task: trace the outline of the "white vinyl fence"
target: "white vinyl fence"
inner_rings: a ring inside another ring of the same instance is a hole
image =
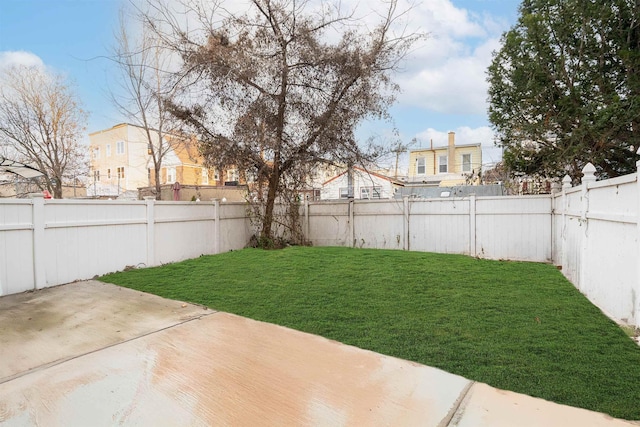
[[[397,249],[471,255],[486,258],[552,262],[552,199],[546,196],[494,197],[479,198],[472,196],[468,198],[440,199],[417,199],[389,200],[316,202],[305,204],[306,235],[314,246],[348,246],[384,249]]]
[[[571,188],[567,178],[562,193],[554,195],[554,222],[556,230],[552,237],[557,248],[554,252],[554,262],[561,267],[566,277],[595,304],[612,318],[640,326],[640,316],[638,312],[640,305],[640,232],[638,219],[640,186],[637,173],[602,181],[596,181],[593,175],[595,169],[588,164],[583,171],[585,175],[580,186]]]
[[[639,222],[640,186],[637,173],[596,183],[591,165],[587,165],[582,185],[572,188],[567,181],[561,191],[551,196],[477,197],[436,199],[366,200],[329,201],[305,203],[302,209],[304,234],[315,246],[342,246],[465,254],[482,258],[548,262],[558,265],[569,280],[607,314],[615,319],[640,326],[640,227]],[[245,203],[192,202],[44,200],[40,197],[28,200],[0,200],[0,296],[84,279],[131,266],[152,266],[244,247],[253,233]]]
[[[0,200],[0,296],[66,283],[124,269],[128,266],[153,266],[245,247],[251,233],[244,203],[192,203],[187,202],[125,201],[47,200],[40,197],[31,199]]]

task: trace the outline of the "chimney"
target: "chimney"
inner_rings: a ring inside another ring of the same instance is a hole
[[[448,162],[447,173],[455,173],[455,132],[449,132],[448,135]]]

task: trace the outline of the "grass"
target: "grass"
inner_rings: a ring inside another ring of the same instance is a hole
[[[546,264],[481,260],[465,256],[378,250],[293,247],[276,251],[248,249],[158,267],[105,275],[101,280],[170,298],[206,305],[212,308],[313,333],[348,344],[432,366],[499,388],[527,394],[564,404],[590,409],[626,419],[640,419],[640,348],[613,322],[607,318],[569,283],[553,266]]]

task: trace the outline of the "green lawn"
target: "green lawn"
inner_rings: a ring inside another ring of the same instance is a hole
[[[207,305],[212,308],[313,333],[359,347],[437,367],[492,386],[540,397],[556,402],[607,413],[619,418],[640,419],[640,348],[613,322],[608,319],[570,284],[553,266],[545,264],[481,260],[464,256],[412,252],[339,248],[292,247],[275,251],[248,249],[163,266],[105,275],[100,280],[175,299]]]

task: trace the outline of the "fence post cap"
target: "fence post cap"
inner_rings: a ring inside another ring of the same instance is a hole
[[[591,163],[589,162],[582,168],[583,176],[582,180],[585,181],[593,181],[596,179],[595,174],[596,170],[595,166]]]
[[[565,175],[563,179],[562,180],[562,188],[571,188],[571,178],[569,175]]]
[[[156,200],[155,196],[144,196],[143,199],[147,201],[152,200]]]

